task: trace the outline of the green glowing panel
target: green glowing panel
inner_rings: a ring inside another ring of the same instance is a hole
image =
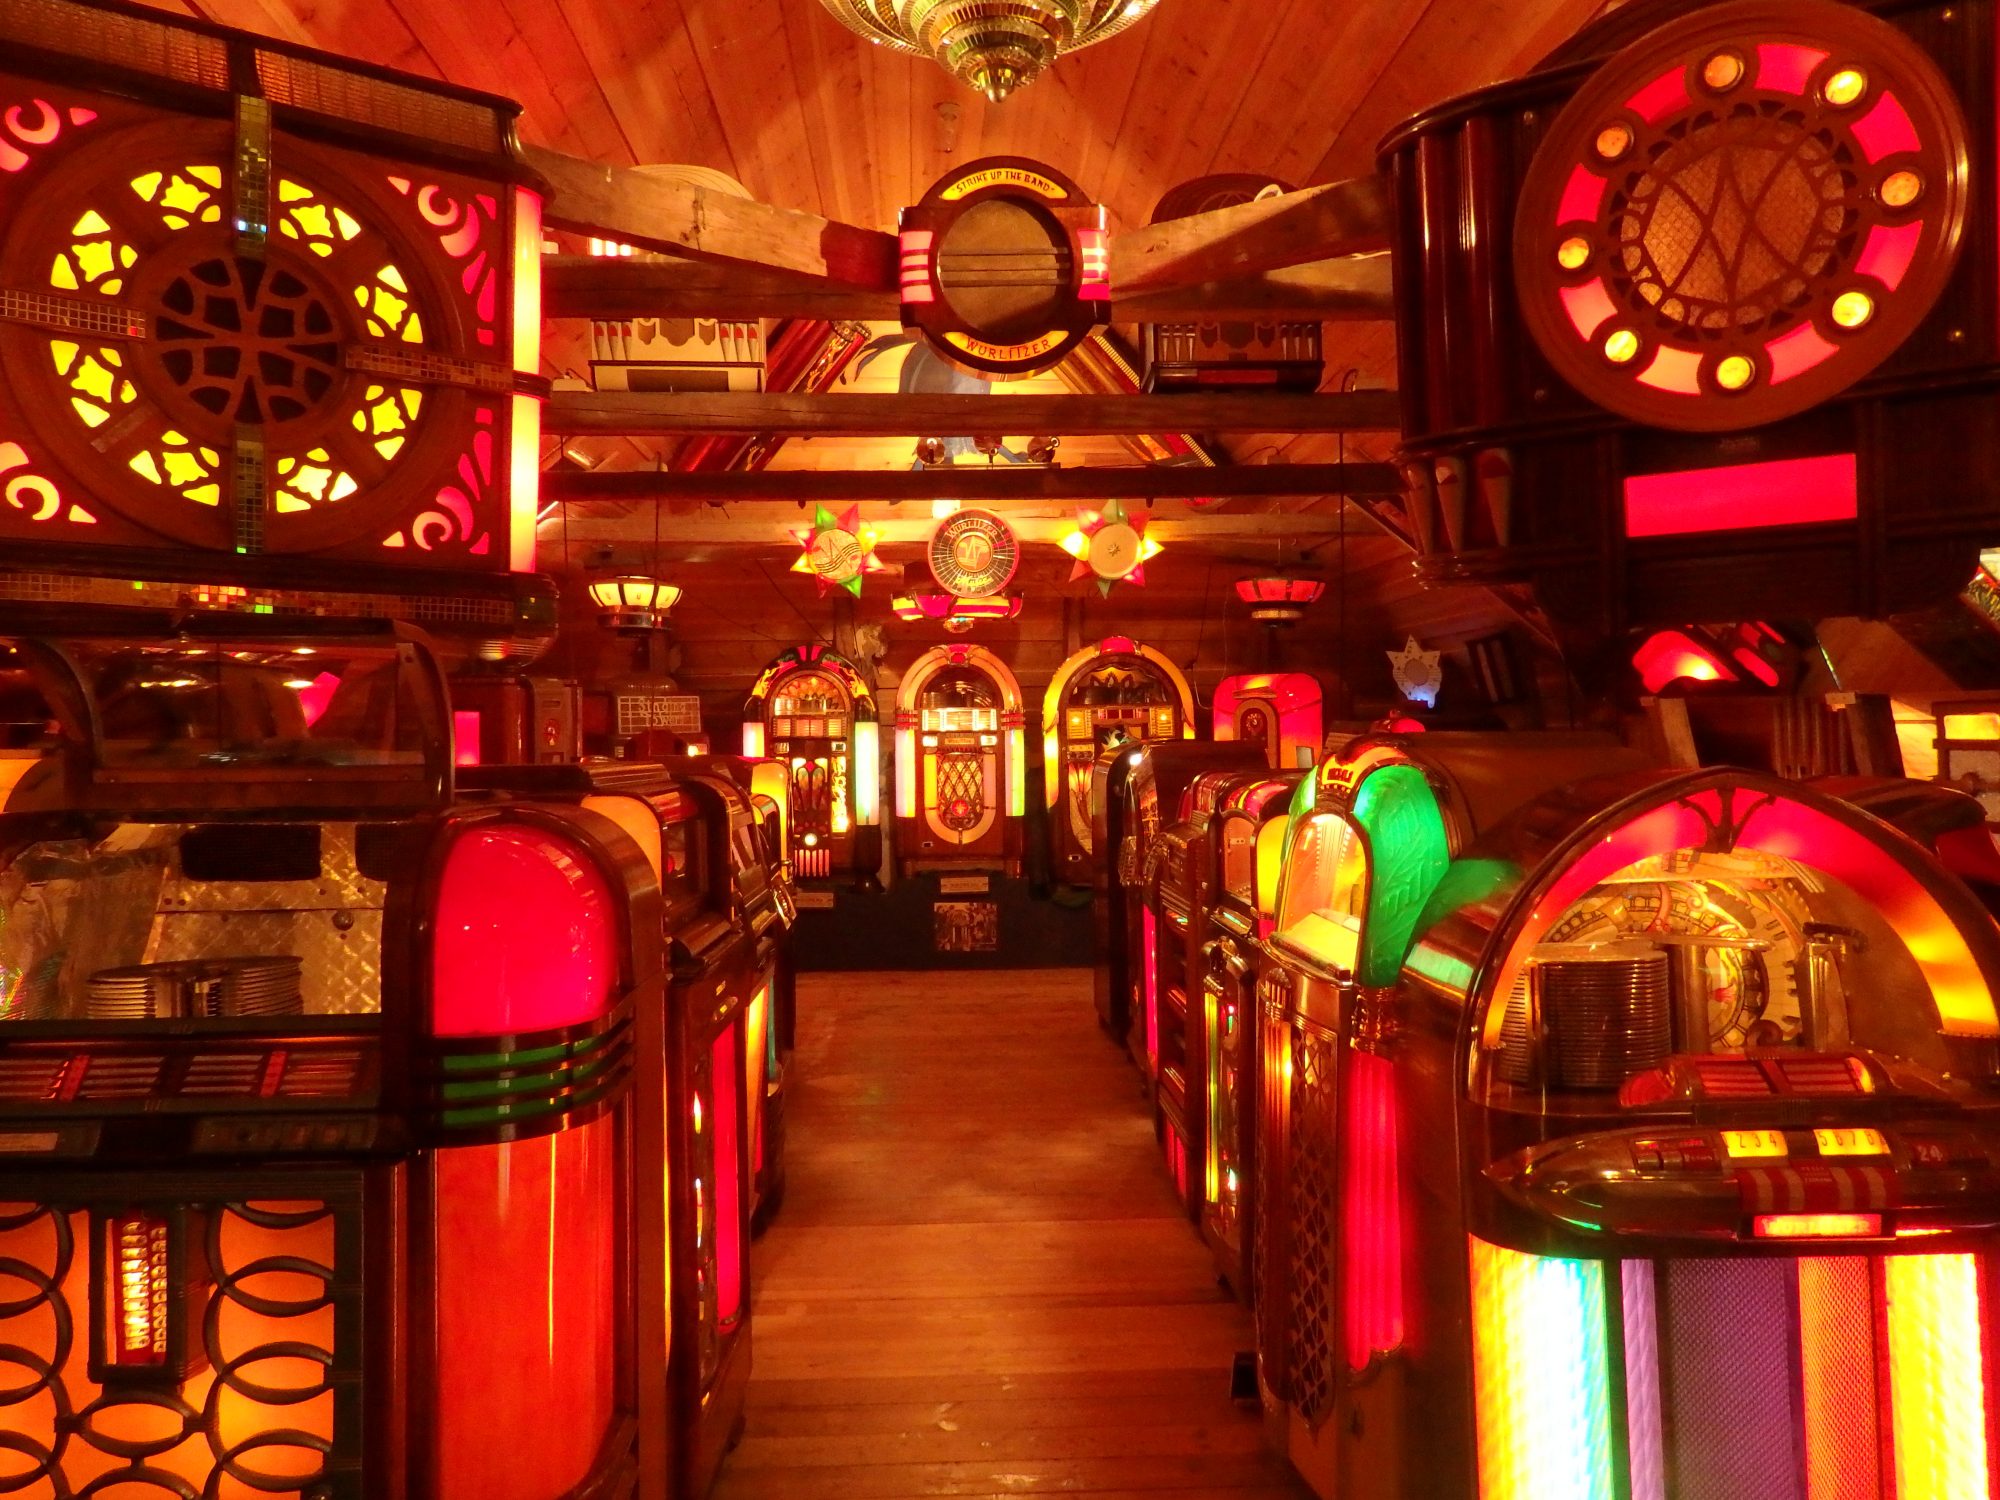
[[[1357,977],[1363,985],[1378,986],[1396,982],[1424,907],[1449,866],[1450,848],[1442,815],[1428,781],[1416,767],[1401,764],[1385,766],[1365,778],[1354,800],[1353,817],[1368,837],[1370,858],[1368,907],[1363,930]]]

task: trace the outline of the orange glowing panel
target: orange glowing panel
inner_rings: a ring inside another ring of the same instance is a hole
[[[488,1146],[448,1148],[437,1152],[435,1176],[436,1351],[433,1402],[438,1494],[494,1500],[537,1500],[568,1493],[586,1478],[617,1414],[614,1356],[619,1295],[615,1271],[618,1210],[614,1171],[617,1122],[608,1117],[551,1136]],[[501,1441],[506,1434],[534,1434],[534,1441]]]
[[[1761,1129],[1757,1130],[1726,1130],[1721,1133],[1726,1153],[1732,1159],[1781,1158],[1788,1155],[1787,1141],[1782,1131]]]
[[[526,188],[515,189],[512,332],[514,370],[520,375],[539,376],[542,323],[542,200]],[[536,525],[539,509],[541,409],[539,398],[521,393],[512,397],[508,565],[513,572],[533,572],[536,565]]]
[[[1700,391],[1699,373],[1702,359],[1694,352],[1661,345],[1645,370],[1636,377],[1641,384],[1679,394],[1694,394]]]
[[[1808,1500],[1880,1500],[1877,1369],[1872,1262],[1864,1256],[1802,1257],[1797,1263],[1801,1381]]]
[[[769,987],[767,983],[758,989],[746,1007],[746,1041],[744,1053],[745,1097],[750,1133],[750,1162],[753,1170],[761,1170],[764,1164],[765,1076],[769,1017],[768,1013]]]
[[[1771,368],[1770,379],[1772,384],[1780,384],[1819,365],[1839,351],[1838,347],[1821,335],[1811,323],[1802,323],[1792,331],[1770,342],[1765,349]]]
[[[171,1227],[164,1218],[139,1211],[111,1215],[105,1220],[106,1308],[106,1363],[119,1368],[143,1367],[164,1368],[169,1364],[169,1310],[173,1294],[170,1258]]]
[[[1676,68],[1657,78],[1627,100],[1627,107],[1650,124],[1670,114],[1685,109],[1689,102],[1682,69]]]
[[[1890,1399],[1894,1438],[1895,1494],[1898,1500],[1959,1500],[1990,1495],[1989,1426],[1981,1288],[1982,1258],[1972,1254],[1890,1256],[1884,1260]]]
[[[1779,1239],[1877,1237],[1883,1232],[1880,1214],[1858,1213],[1761,1214],[1753,1219],[1753,1230],[1755,1237]]]

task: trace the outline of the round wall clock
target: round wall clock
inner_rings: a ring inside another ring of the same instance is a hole
[[[982,598],[1002,593],[1010,583],[1018,567],[1020,556],[1017,537],[1004,520],[984,510],[962,510],[946,518],[933,532],[929,548],[930,568],[939,586],[958,598]]]
[[[1524,316],[1545,356],[1578,391],[1606,409],[1662,428],[1735,431],[1803,411],[1848,388],[1893,354],[1935,305],[1958,255],[1968,209],[1968,131],[1949,84],[1929,57],[1902,32],[1856,7],[1824,0],[1743,0],[1704,8],[1645,36],[1608,61],[1561,111],[1532,161],[1515,225],[1515,274]]]

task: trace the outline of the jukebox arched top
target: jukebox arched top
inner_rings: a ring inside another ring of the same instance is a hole
[[[1302,780],[1296,790],[1278,899],[1274,943],[1310,971],[1374,986],[1394,983],[1423,907],[1450,864],[1451,838],[1439,798],[1424,770],[1393,747],[1368,745],[1347,759],[1329,757],[1313,775]]]
[[[1496,877],[1427,933],[1409,967],[1466,997],[1475,1093],[1492,1105],[1540,1110],[1548,1099],[1568,1098],[1572,1109],[1691,1106],[1705,1098],[1835,1093],[1947,1098],[1990,1078],[2000,1027],[2000,934],[1974,896],[1924,849],[1852,804],[1760,773],[1715,770],[1591,783],[1528,808],[1467,851]]]
[[[1317,679],[1307,673],[1257,673],[1229,677],[1217,685],[1213,708],[1214,739],[1221,741],[1240,739],[1264,743],[1274,769],[1310,765],[1320,752],[1322,733],[1322,692]]]
[[[1177,666],[1160,651],[1123,637],[1108,637],[1073,654],[1059,667],[1045,694],[1043,709],[1045,789],[1047,803],[1053,808],[1061,797],[1065,759],[1080,760],[1086,797],[1090,769],[1100,751],[1125,743],[1195,736],[1194,702],[1191,687]]]

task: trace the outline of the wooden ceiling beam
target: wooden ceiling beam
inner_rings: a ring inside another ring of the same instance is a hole
[[[1399,493],[1402,480],[1393,465],[1377,463],[1236,466],[1214,469],[1176,466],[994,467],[947,466],[913,470],[767,470],[751,472],[679,473],[670,471],[544,472],[541,485],[543,502],[575,507],[595,502],[669,501],[770,502],[835,505],[867,500],[898,502],[956,499],[972,505],[1004,501],[1080,501]]]
[[[643,317],[802,318],[896,322],[900,315],[898,295],[892,287],[864,288],[776,273],[752,264],[705,263],[677,257],[606,257],[557,255],[543,258],[543,309],[545,317],[614,319]],[[1392,314],[1390,261],[1386,253],[1317,261],[1241,278],[1126,293],[1114,284],[1111,311],[1118,322],[1285,318],[1322,321],[1387,320]]]
[[[876,394],[556,392],[545,409],[543,427],[552,436],[661,436],[681,434],[768,434],[789,436],[912,437],[965,434],[1087,436],[1142,431],[1313,433],[1397,430],[1400,405],[1395,391],[1364,390],[1316,395],[1192,393],[1167,396]]]
[[[526,147],[527,163],[549,186],[543,214],[549,225],[698,260],[750,266],[780,280],[803,281],[810,286],[894,292],[897,258],[896,236],[726,194],[663,181],[636,170],[601,164],[536,147]]]
[[[1175,518],[1149,517],[1146,535],[1172,546],[1275,540],[1289,542],[1338,534],[1338,514],[1236,513]],[[679,560],[692,547],[759,548],[796,555],[798,546],[785,527],[801,524],[764,514],[707,510],[698,514],[673,516],[664,520],[660,544]],[[642,519],[591,514],[553,515],[540,524],[550,546],[566,533],[571,543],[622,543],[634,563],[651,555],[653,547],[650,507]],[[926,543],[940,523],[926,514],[871,519],[869,523],[880,544]],[[1008,516],[1009,525],[1023,544],[1054,544],[1076,527],[1073,511],[1056,516]],[[1358,548],[1379,541],[1372,531],[1351,536],[1350,544]]]
[[[1391,209],[1385,180],[1371,175],[1155,224],[1112,237],[1110,248],[1110,273],[1115,295],[1198,287],[1206,283],[1236,280],[1311,262],[1387,251],[1390,247]]]

